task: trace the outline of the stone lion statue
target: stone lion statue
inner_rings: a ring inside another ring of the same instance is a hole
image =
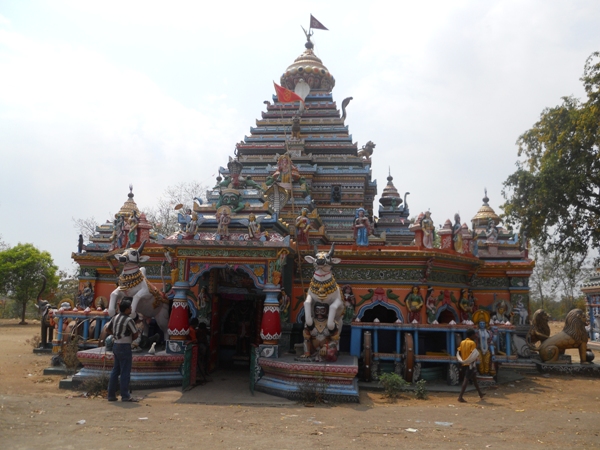
[[[527,335],[526,341],[531,350],[538,351],[537,342],[541,343],[545,341],[550,335],[550,331],[548,323],[549,321],[549,317],[547,313],[542,309],[538,309],[532,316],[532,326]]]
[[[372,141],[368,141],[362,148],[362,149],[357,152],[357,156],[362,157],[366,159],[370,159],[376,146]]]
[[[585,317],[584,312],[580,309],[574,309],[568,313],[565,322],[565,326],[561,332],[550,337],[543,341],[539,349],[539,355],[543,362],[554,362],[558,361],[560,355],[564,354],[565,350],[571,348],[578,348],[581,363],[587,363],[587,344],[588,338],[585,327]]]

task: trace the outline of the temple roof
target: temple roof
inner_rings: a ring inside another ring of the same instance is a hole
[[[494,210],[488,205],[489,199],[487,196],[487,189],[485,189],[485,195],[483,199],[483,204],[477,213],[472,219],[472,223],[474,228],[479,227],[486,227],[489,219],[493,219],[495,224],[498,225],[501,221],[500,217],[496,214]]]
[[[280,84],[284,87],[293,91],[300,80],[304,80],[310,87],[311,92],[318,90],[326,93],[330,93],[335,85],[335,79],[321,60],[314,54],[312,42],[309,40],[306,44],[306,49],[286,70],[282,75],[280,79]]]
[[[128,195],[128,199],[124,203],[119,212],[118,215],[123,215],[126,217],[131,217],[134,211],[139,217],[140,212],[137,205],[133,199],[134,195],[132,191],[133,191],[133,187],[131,184],[129,187],[130,191]]]
[[[381,197],[379,201],[382,205],[387,206],[391,206],[393,199],[396,199],[395,206],[398,207],[402,202],[400,195],[392,182],[393,178],[390,173],[387,178],[388,182],[386,186],[383,190]]]

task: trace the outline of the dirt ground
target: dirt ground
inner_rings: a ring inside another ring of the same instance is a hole
[[[33,354],[31,345],[26,342],[39,332],[39,325],[18,326],[16,321],[2,320],[0,327],[0,447],[7,449],[186,449],[214,448],[218,449],[395,448],[437,448],[450,449],[491,448],[583,448],[600,447],[600,379],[566,376],[530,374],[520,381],[486,390],[487,396],[480,401],[474,391],[466,394],[467,404],[458,404],[456,393],[430,393],[428,400],[417,400],[407,395],[395,403],[390,403],[376,392],[361,392],[361,403],[306,407],[300,404],[273,407],[238,404],[211,405],[186,403],[186,394],[175,388],[135,392],[146,396],[140,403],[109,403],[104,398],[81,398],[77,392],[58,390],[59,377],[43,376],[43,369],[49,366],[50,356]]]

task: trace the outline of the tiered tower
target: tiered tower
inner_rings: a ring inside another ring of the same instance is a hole
[[[335,80],[327,68],[314,53],[312,41],[308,40],[305,51],[282,74],[280,82],[283,87],[298,92],[307,91],[305,102],[283,103],[274,95],[271,102],[265,101],[267,108],[246,137],[236,145],[236,159],[241,165],[241,174],[262,185],[269,199],[270,178],[278,169],[278,159],[286,153],[291,157],[293,168],[288,200],[278,211],[278,218],[289,225],[293,235],[293,224],[303,208],[309,209],[313,228],[310,235],[310,242],[328,242],[349,243],[353,241],[352,225],[357,207],[364,207],[372,221],[374,197],[377,193],[377,184],[371,178],[371,156],[374,146],[371,142],[359,151],[345,123],[346,115],[345,108],[352,98],[344,99],[341,112],[332,96]],[[219,169],[224,177],[231,176],[231,167]],[[215,201],[220,193],[214,191],[209,193],[209,201]]]

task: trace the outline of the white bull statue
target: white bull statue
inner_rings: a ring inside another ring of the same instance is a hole
[[[124,297],[132,297],[132,310],[131,317],[135,317],[137,311],[147,318],[155,318],[158,325],[163,332],[165,340],[168,338],[168,323],[169,319],[168,310],[168,302],[162,296],[156,287],[149,283],[146,277],[146,268],[140,267],[140,263],[149,260],[149,256],[141,256],[146,242],[144,240],[138,249],[128,248],[123,253],[114,255],[117,260],[125,264],[118,281],[119,287],[111,293],[110,298],[108,312],[111,317],[115,315],[117,302]],[[144,335],[147,336],[148,332],[148,325],[144,325]]]
[[[314,357],[318,360],[336,361],[339,348],[339,339],[342,326],[342,319],[345,308],[341,291],[332,273],[332,266],[342,261],[338,258],[334,258],[334,244],[328,252],[319,252],[315,246],[315,257],[305,255],[305,260],[313,265],[315,271],[308,290],[304,304],[305,319],[304,340],[304,357]]]

